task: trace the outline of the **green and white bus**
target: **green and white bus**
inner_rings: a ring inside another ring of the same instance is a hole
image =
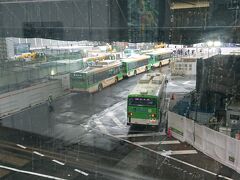
[[[164,49],[160,49],[162,50],[158,50],[148,53],[145,54],[148,55],[151,57],[151,61],[150,59],[152,66],[156,67],[160,67],[166,65],[170,63],[172,58],[172,51],[170,50]]]
[[[166,86],[167,82],[165,77],[167,77],[165,75],[158,73],[159,74],[153,73],[149,73],[151,74],[145,74],[139,81],[135,88],[129,93],[127,103],[127,124],[130,125],[144,125],[159,126],[161,121],[162,113],[164,112],[166,92]]]
[[[70,83],[71,91],[74,92],[82,92],[80,91],[92,93],[95,92],[100,91],[104,88],[110,85],[118,82],[118,81],[123,79],[123,76],[121,72],[121,63],[120,61],[112,60],[106,60],[104,61],[99,61],[96,65],[87,67],[86,69],[78,71],[75,72],[70,74]]]
[[[136,56],[121,60],[122,62],[122,72],[124,77],[130,77],[149,70],[153,67],[152,66],[150,62],[150,56],[146,55],[139,55],[137,56]]]

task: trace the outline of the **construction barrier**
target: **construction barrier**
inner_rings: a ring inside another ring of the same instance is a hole
[[[190,144],[197,149],[210,157],[223,164],[235,170],[240,174],[240,141],[231,137],[211,129],[205,126],[197,124],[192,120],[185,117],[169,111],[168,114],[168,125],[170,129],[171,127],[173,137],[186,142]]]

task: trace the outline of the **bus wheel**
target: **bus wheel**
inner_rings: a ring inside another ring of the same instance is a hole
[[[103,87],[102,84],[99,84],[98,89],[99,92],[102,91]]]
[[[160,61],[159,65],[160,69],[162,67],[162,63]]]
[[[148,72],[148,67],[146,65],[145,70],[145,72]]]
[[[115,80],[115,84],[119,83],[118,82],[118,77],[116,77]]]
[[[135,77],[137,75],[137,71],[135,69],[134,74]]]

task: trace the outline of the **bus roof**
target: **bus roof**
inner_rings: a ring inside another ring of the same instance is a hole
[[[109,55],[110,54],[105,53],[103,54],[99,54],[96,56],[94,56],[83,58],[83,61],[89,61],[93,59],[95,60],[100,58],[100,59],[105,57]]]
[[[139,81],[137,85],[135,87],[129,94],[129,96],[134,96],[138,95],[145,96],[143,95],[150,96],[159,96],[159,95],[163,88],[165,81],[165,77],[167,77],[163,74],[157,73],[148,73],[150,74],[145,74]]]
[[[140,61],[145,59],[149,59],[151,57],[147,55],[139,55],[137,56],[131,57],[124,59],[120,60],[123,62],[129,62]]]
[[[96,65],[90,66],[82,70],[75,71],[74,73],[86,73],[84,74],[91,73],[96,73],[104,71],[110,69],[114,67],[117,67],[121,65],[121,62],[120,61],[112,60],[102,60],[104,61],[99,61]]]
[[[145,54],[148,55],[158,55],[163,54],[172,53],[172,51],[170,50],[165,51],[167,50],[164,51],[161,51],[157,50],[159,51],[155,51],[151,52]]]

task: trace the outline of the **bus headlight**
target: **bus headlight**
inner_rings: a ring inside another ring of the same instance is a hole
[[[132,116],[134,114],[132,112],[128,112],[128,116]]]
[[[156,114],[151,114],[152,119],[153,118],[156,118]]]

